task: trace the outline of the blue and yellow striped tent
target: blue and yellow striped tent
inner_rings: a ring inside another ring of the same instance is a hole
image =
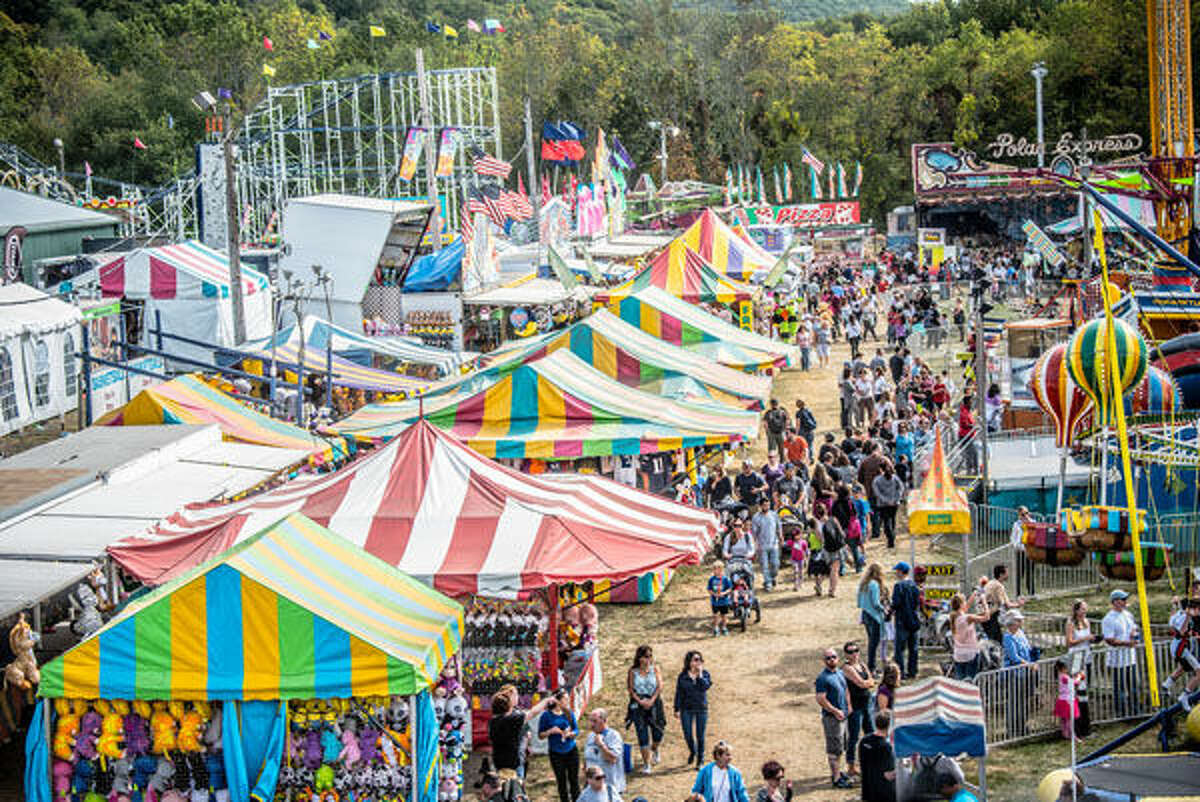
[[[100,631],[43,667],[38,696],[50,698],[181,700],[278,700],[415,694],[430,687],[446,662],[461,646],[463,607],[296,512],[152,593],[134,601]]]

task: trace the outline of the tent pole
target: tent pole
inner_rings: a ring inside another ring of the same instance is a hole
[[[546,589],[548,611],[549,609],[547,640],[548,649],[549,685],[550,690],[555,690],[559,687],[558,680],[559,669],[557,643],[557,633],[559,609],[559,593],[557,584],[551,583]]]
[[[987,798],[986,762],[986,755],[982,755],[978,761],[978,774],[980,797],[982,802],[986,802]]]

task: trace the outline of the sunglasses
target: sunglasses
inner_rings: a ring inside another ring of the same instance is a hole
[[[837,655],[825,655],[824,658],[827,661],[831,660],[835,660],[835,662],[838,658]]]
[[[852,648],[850,649],[846,649],[844,650],[846,654],[858,654],[860,649],[856,648]]]

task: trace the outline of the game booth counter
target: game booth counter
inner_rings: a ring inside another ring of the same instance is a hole
[[[342,799],[352,794],[424,802],[458,799],[461,789],[461,766],[469,735],[466,705],[450,662],[462,643],[463,607],[299,514],[291,514],[134,601],[92,636],[42,668],[37,709],[26,740],[25,798],[30,802],[57,800],[150,799],[173,802],[214,794],[217,799]]]
[[[236,504],[188,506],[144,533],[116,543],[108,552],[127,573],[151,585],[167,581],[287,515],[300,512],[443,593],[464,600],[467,608],[462,670],[475,718],[487,720],[491,694],[503,684],[516,684],[524,701],[564,684],[573,690],[575,707],[580,711],[601,683],[593,610],[581,603],[560,614],[564,589],[580,599],[617,591],[615,586],[640,588],[643,583],[660,588],[647,575],[661,575],[681,565],[698,563],[718,529],[714,515],[590,475],[527,475],[487,459],[422,419],[375,451],[333,474],[305,475],[280,488]]]

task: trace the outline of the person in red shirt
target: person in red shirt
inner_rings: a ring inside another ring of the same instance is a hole
[[[950,401],[949,391],[943,379],[939,376],[934,383],[931,394],[931,400],[935,408],[940,412]]]
[[[975,419],[972,409],[972,403],[973,397],[970,395],[965,395],[958,413],[958,437],[962,439],[970,434],[975,425]]]
[[[802,437],[798,436],[790,430],[786,433],[783,448],[787,461],[795,465],[807,465],[809,461],[809,447],[807,441]]]

